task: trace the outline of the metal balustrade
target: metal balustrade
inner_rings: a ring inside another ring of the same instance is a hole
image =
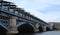
[[[3,5],[1,10],[3,11],[11,14],[14,15],[24,18],[29,20],[29,17],[28,16],[24,17],[23,16],[23,14],[22,13],[18,14],[18,12],[13,10],[14,9],[9,9],[9,10],[8,12],[8,7],[4,6]],[[34,20],[33,19],[33,21],[34,21]]]
[[[1,8],[2,8],[0,4],[0,10],[1,12]]]
[[[14,10],[13,9],[9,9],[9,12],[14,13]]]
[[[16,11],[15,10],[15,14],[18,15],[18,12]]]
[[[14,9],[9,9],[9,10],[8,12],[8,7],[4,6],[3,5],[1,10],[5,12],[10,13],[14,15],[16,15],[23,18],[28,19],[29,19],[26,15],[26,17],[21,16],[24,15],[22,13],[18,14],[18,12],[13,10]]]
[[[26,15],[28,14],[21,13],[22,12],[24,11],[22,9],[20,13],[20,11],[19,9],[19,12],[14,9],[12,9],[17,6],[4,6],[5,5],[10,5],[8,4],[13,5],[15,4],[9,2],[9,3],[2,2],[3,5],[2,6],[0,2],[0,11],[2,11],[8,13],[12,15],[16,15],[15,16],[23,18],[27,20],[28,22],[29,20],[35,22],[39,22],[40,23],[39,19],[38,21],[37,19],[39,18],[36,19],[33,17]],[[1,14],[0,15],[2,15],[6,16],[7,15]],[[10,7],[14,7],[12,8]],[[42,21],[41,20],[41,22],[42,22]],[[44,23],[43,22],[43,24],[44,24]]]
[[[1,5],[10,5],[10,3],[5,1],[1,3],[3,4]]]
[[[23,14],[21,13],[19,13],[18,16],[22,17]]]
[[[0,13],[0,16],[10,17],[8,16],[11,16],[4,13]]]
[[[2,6],[2,11],[7,12],[8,12],[8,7],[4,6]]]

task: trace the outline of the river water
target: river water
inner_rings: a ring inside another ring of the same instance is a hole
[[[37,33],[31,34],[19,34],[22,35],[60,35],[60,31],[48,31],[46,32]]]

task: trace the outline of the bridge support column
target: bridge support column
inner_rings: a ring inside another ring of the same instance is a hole
[[[46,30],[46,26],[43,26],[43,32],[47,31]]]
[[[18,33],[18,31],[16,25],[16,18],[18,17],[12,16],[11,16],[9,20],[9,27],[10,27],[7,33],[7,35],[14,35]]]
[[[39,26],[38,23],[36,23],[35,28],[35,32],[38,32],[39,31],[39,27],[38,29]]]
[[[38,32],[40,30],[37,28],[35,28],[35,32]]]

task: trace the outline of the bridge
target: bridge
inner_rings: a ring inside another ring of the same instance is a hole
[[[48,28],[49,24],[42,20],[34,16],[27,12],[22,8],[18,8],[14,3],[1,0],[0,1],[0,34],[3,33],[4,33],[8,35],[10,34],[11,35],[11,34],[22,33],[29,33],[38,32],[39,31],[40,32],[47,31],[47,27],[48,29],[49,27]]]

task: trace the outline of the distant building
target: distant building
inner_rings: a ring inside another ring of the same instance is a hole
[[[60,22],[48,22],[52,24],[53,24],[54,28],[60,30]]]

